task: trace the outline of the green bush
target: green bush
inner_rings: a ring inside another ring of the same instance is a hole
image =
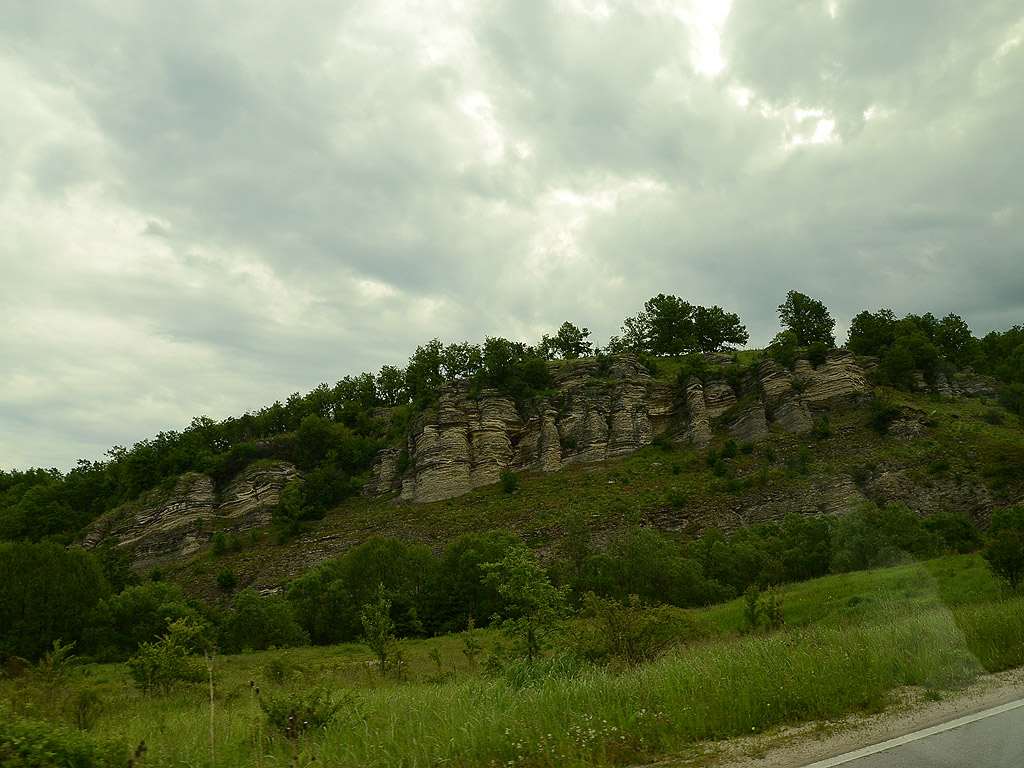
[[[810,344],[807,351],[809,362],[816,367],[825,362],[828,348],[828,345],[821,341],[817,341]]]
[[[888,396],[880,395],[872,400],[869,410],[869,424],[878,434],[882,435],[886,434],[891,423],[899,418],[901,414],[901,410],[899,406],[892,401]]]
[[[138,651],[126,663],[127,671],[136,686],[145,692],[169,693],[173,688],[182,683],[199,683],[205,679],[206,671],[193,653],[204,643],[205,628],[189,619],[179,619],[172,623],[167,633],[157,641],[140,645]]]
[[[87,734],[55,726],[48,722],[17,717],[0,718],[0,764],[6,768],[42,768],[46,766],[66,766],[70,768],[122,768],[129,764],[129,752],[124,744],[113,739],[98,739]]]
[[[940,554],[944,547],[942,537],[926,529],[919,517],[904,506],[897,503],[880,506],[868,503],[848,512],[836,522],[833,534],[833,552],[832,569],[836,572],[863,570],[896,564],[909,555],[922,559]]]
[[[232,592],[237,585],[238,581],[234,571],[230,569],[224,569],[219,572],[216,578],[216,581],[218,588],[225,592]]]
[[[509,494],[513,494],[518,491],[520,484],[520,479],[517,473],[510,468],[506,467],[500,471],[499,478],[503,492]]]
[[[946,546],[950,551],[961,554],[973,552],[979,549],[982,543],[980,533],[975,525],[965,515],[953,513],[939,513],[925,519],[922,524],[926,530],[941,537]]]
[[[309,638],[296,619],[294,608],[285,598],[277,595],[262,596],[251,589],[245,589],[236,596],[234,609],[221,627],[221,640],[223,648],[230,652],[237,652],[244,649],[263,650],[273,647],[288,647],[308,644]]]
[[[693,631],[692,625],[687,623],[680,613],[663,604],[657,605],[644,604],[637,595],[630,595],[625,603],[615,599],[600,597],[591,592],[583,596],[580,616],[587,620],[571,632],[572,649],[587,661],[599,663],[618,663],[631,666],[651,661]]]
[[[275,694],[262,691],[259,696],[259,705],[264,714],[267,724],[289,738],[297,738],[308,731],[322,728],[335,719],[344,708],[351,712],[354,706],[354,698],[350,695],[332,695],[321,688],[315,687],[304,691]]]

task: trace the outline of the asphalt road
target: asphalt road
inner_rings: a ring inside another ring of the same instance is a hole
[[[927,768],[1024,768],[1024,700],[1018,700],[845,754],[806,765],[805,768]]]

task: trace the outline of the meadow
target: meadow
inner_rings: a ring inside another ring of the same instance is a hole
[[[49,658],[22,672],[0,678],[0,756],[10,765],[79,765],[192,766],[617,766],[674,758],[680,762],[704,760],[708,742],[745,734],[765,733],[784,725],[885,710],[908,685],[919,697],[936,698],[986,673],[1024,665],[1024,599],[1005,590],[977,555],[962,555],[792,584],[776,594],[785,622],[773,629],[751,629],[743,599],[704,609],[679,610],[683,632],[674,646],[651,663],[633,666],[590,664],[573,652],[571,625],[554,648],[540,661],[488,660],[500,636],[492,629],[400,643],[403,661],[398,674],[381,677],[367,646],[355,644],[211,656],[201,682],[179,685],[166,694],[140,692],[122,664],[76,664],[73,659]]]

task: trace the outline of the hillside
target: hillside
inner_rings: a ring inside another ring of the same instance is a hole
[[[727,532],[764,521],[781,521],[787,513],[838,514],[862,501],[901,502],[921,517],[947,511],[964,514],[983,529],[992,510],[1024,502],[1024,439],[1018,418],[999,406],[995,381],[967,372],[916,380],[916,391],[898,391],[871,385],[873,361],[836,348],[814,366],[803,354],[790,369],[756,353],[637,359],[633,354],[548,362],[552,387],[526,400],[456,380],[438,389],[437,401],[417,414],[380,408],[375,414],[396,437],[377,453],[361,494],[335,505],[322,519],[303,522],[287,537],[269,525],[288,482],[308,476],[289,462],[268,459],[251,463],[225,483],[195,472],[122,505],[93,523],[81,543],[90,548],[107,541],[132,554],[139,572],[157,567],[198,595],[215,597],[214,572],[230,567],[241,585],[276,592],[289,578],[378,534],[426,544],[436,551],[465,533],[507,528],[545,552],[582,524],[598,542],[629,523],[693,536],[713,525]],[[231,543],[226,553],[212,554],[217,535]]]

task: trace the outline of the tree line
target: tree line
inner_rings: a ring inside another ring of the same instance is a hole
[[[51,542],[0,542],[0,653],[38,660],[57,641],[75,644],[78,653],[100,660],[123,660],[183,619],[226,652],[312,643],[323,645],[364,639],[368,606],[386,604],[389,629],[398,637],[420,637],[452,633],[491,623],[494,617],[516,618],[512,595],[523,596],[494,574],[497,568],[537,571],[535,555],[516,535],[503,531],[464,535],[437,556],[425,546],[376,536],[339,557],[325,561],[292,581],[282,595],[261,596],[249,589],[235,593],[224,610],[184,597],[178,586],[127,576],[124,564],[78,548],[67,549]],[[940,513],[923,520],[900,504],[865,504],[840,517],[790,514],[780,523],[761,523],[727,535],[713,527],[695,539],[635,526],[618,531],[604,548],[595,547],[585,526],[574,523],[543,570],[543,580],[579,609],[590,594],[625,605],[635,601],[688,608],[726,601],[748,591],[839,573],[891,565],[905,559],[981,550],[995,572],[1016,590],[1024,573],[1024,507],[996,511],[986,540],[966,516]]]

